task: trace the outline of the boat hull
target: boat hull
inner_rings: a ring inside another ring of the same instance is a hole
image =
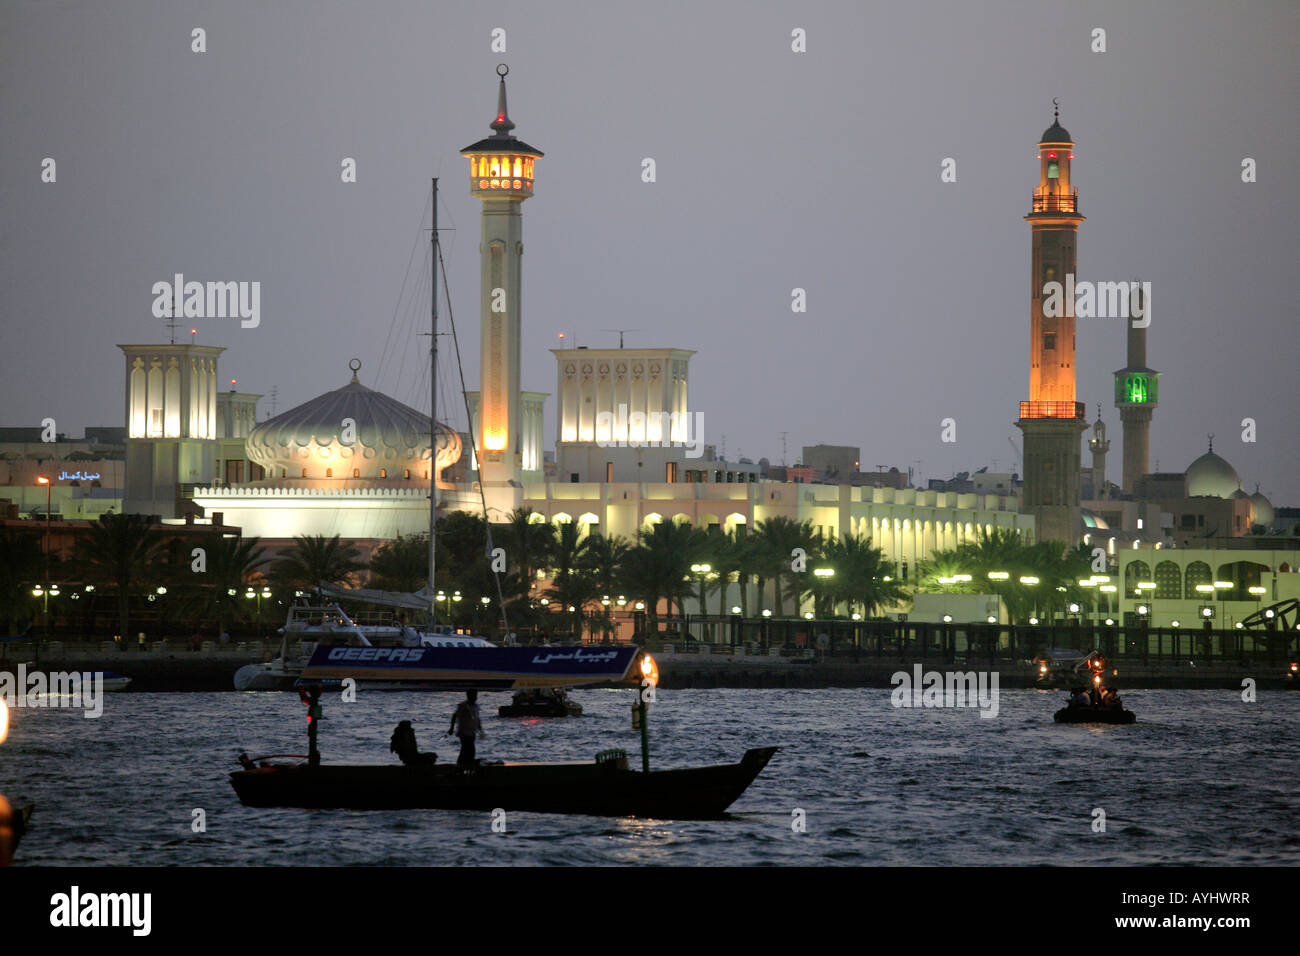
[[[1135,714],[1129,710],[1086,707],[1067,707],[1057,711],[1054,716],[1054,722],[1076,724],[1082,723],[1131,724],[1135,722],[1136,718]]]
[[[720,817],[761,772],[778,748],[749,749],[740,763],[642,773],[613,762],[480,764],[469,774],[452,765],[288,765],[259,767],[231,773],[231,782],[242,803],[253,807],[337,808],[371,810],[434,809],[490,811],[497,809],[530,812],[684,819],[703,819]]]

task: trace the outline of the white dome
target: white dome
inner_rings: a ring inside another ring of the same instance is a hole
[[[360,384],[355,373],[361,364],[354,360],[352,382],[256,425],[245,442],[248,459],[266,468],[268,478],[279,478],[279,468],[287,479],[404,479],[408,469],[412,480],[425,479],[430,455],[430,420],[417,410]],[[439,472],[460,459],[462,450],[459,433],[439,422],[436,465]],[[351,441],[343,441],[345,428]]]
[[[1261,493],[1257,488],[1256,492],[1250,496],[1254,509],[1253,523],[1267,527],[1271,526],[1275,519],[1275,511],[1268,498]]]
[[[1210,450],[1189,465],[1186,472],[1187,492],[1190,497],[1203,496],[1230,498],[1240,487],[1240,477],[1231,464],[1213,452],[1211,444]]]

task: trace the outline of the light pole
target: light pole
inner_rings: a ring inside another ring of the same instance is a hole
[[[44,592],[42,612],[42,622],[46,635],[48,635],[48,595],[50,579],[50,562],[51,498],[52,483],[50,477],[38,476],[37,483],[45,486],[47,491],[46,526],[43,542],[44,572]]]
[[[712,570],[711,565],[707,563],[691,564],[691,571],[698,576],[700,587],[699,605],[701,621],[701,626],[703,629],[703,621],[706,611],[705,605],[706,591],[706,582],[707,576]]]

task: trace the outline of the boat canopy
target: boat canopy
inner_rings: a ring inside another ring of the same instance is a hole
[[[322,595],[336,600],[347,599],[385,606],[403,608],[412,610],[429,611],[430,601],[426,598],[420,597],[424,590],[415,594],[374,589],[352,589],[329,586],[323,586],[319,590]]]

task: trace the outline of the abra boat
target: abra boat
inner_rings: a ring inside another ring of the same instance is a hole
[[[517,692],[513,695],[511,704],[498,707],[499,717],[508,718],[532,717],[537,718],[572,717],[581,716],[583,710],[581,705],[568,699],[567,695],[562,689],[530,689]]]
[[[230,774],[231,783],[242,804],[252,807],[335,808],[370,810],[412,809],[507,810],[555,813],[690,819],[718,818],[747,788],[780,748],[768,747],[747,750],[740,763],[650,771],[649,758],[647,689],[657,684],[657,667],[650,655],[640,655],[637,703],[633,706],[634,728],[641,730],[641,771],[629,769],[626,753],[618,748],[600,752],[593,761],[539,762],[478,762],[471,768],[437,764],[433,754],[420,755],[413,741],[401,764],[322,764],[317,746],[322,688],[318,683],[299,687],[299,694],[308,705],[308,755],[278,754],[260,758],[238,757],[243,769]],[[275,759],[297,759],[297,763],[274,763]]]
[[[591,762],[483,762],[468,774],[454,765],[386,764],[259,764],[231,774],[231,782],[242,803],[251,807],[342,808],[369,810],[438,809],[490,811],[497,808],[532,812],[686,819],[718,818],[747,788],[779,748],[748,749],[740,763],[645,772],[630,770],[625,752],[618,750],[603,751]]]

